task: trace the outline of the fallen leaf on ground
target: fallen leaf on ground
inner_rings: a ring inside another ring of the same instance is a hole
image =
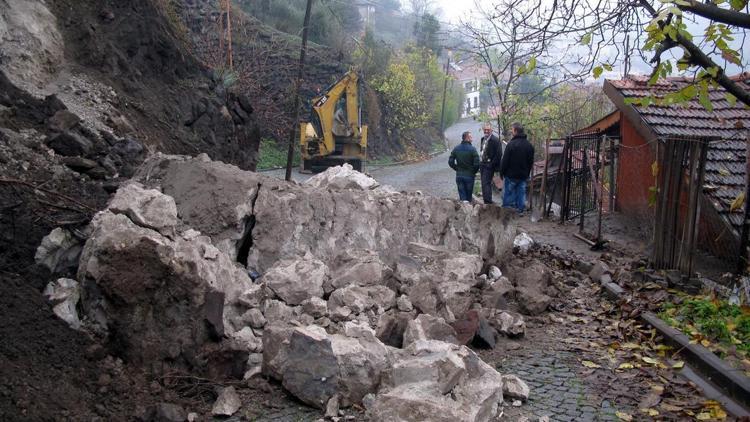
[[[673,369],[682,369],[684,366],[685,365],[684,361],[676,361],[672,366]]]
[[[583,366],[587,367],[588,368],[601,368],[601,366],[593,362],[584,360],[585,361],[582,361]]]
[[[634,368],[633,364],[629,363],[623,363],[619,365],[617,369],[632,369]]]
[[[617,411],[616,414],[617,417],[621,420],[629,422],[633,420],[633,417],[629,414],[622,412]]]

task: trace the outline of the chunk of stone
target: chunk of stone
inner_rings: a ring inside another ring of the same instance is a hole
[[[336,322],[347,321],[353,317],[352,311],[349,307],[345,306],[339,306],[330,311],[330,317],[332,321]]]
[[[325,418],[335,418],[339,417],[339,395],[335,393],[328,401],[326,405],[325,412]]]
[[[48,235],[44,237],[34,256],[36,263],[44,266],[49,269],[51,273],[56,273],[75,268],[78,264],[78,260],[82,250],[81,242],[74,237],[68,230],[58,227],[51,231]]]
[[[333,312],[338,308],[343,307],[347,307],[354,313],[359,314],[380,305],[385,310],[392,308],[396,304],[395,296],[395,292],[385,286],[368,286],[364,287],[352,285],[334,291],[330,296],[328,302],[328,308]]]
[[[95,168],[99,165],[96,161],[81,157],[62,157],[61,162],[71,169],[78,172],[85,172]]]
[[[302,311],[307,314],[315,318],[320,318],[326,316],[328,313],[328,304],[323,298],[313,297],[302,302]]]
[[[472,346],[482,349],[494,349],[496,342],[496,331],[487,321],[482,315],[479,315],[478,318],[479,325],[475,335],[472,341]]]
[[[459,344],[456,332],[453,327],[446,323],[445,319],[426,314],[421,314],[407,324],[403,337],[403,345],[407,346],[412,343],[419,340],[440,340],[448,343]]]
[[[465,314],[463,318],[458,319],[451,324],[451,327],[455,330],[457,338],[457,344],[466,345],[470,344],[476,335],[479,328],[479,313],[475,310],[470,310]]]
[[[282,377],[282,372],[287,360],[287,353],[293,328],[285,325],[277,324],[270,324],[265,327],[263,338],[263,373],[279,381]]]
[[[49,147],[53,149],[58,154],[64,156],[86,156],[93,148],[93,144],[87,139],[73,132],[63,132],[52,137],[48,142]]]
[[[387,345],[394,347],[401,348],[404,343],[404,334],[407,327],[414,317],[413,313],[409,313],[389,311],[379,316],[377,324],[376,333],[377,338]]]
[[[490,284],[489,288],[482,293],[482,306],[485,308],[506,309],[508,308],[508,304],[513,298],[515,294],[515,288],[507,277],[502,276]]]
[[[413,310],[413,306],[411,302],[406,295],[402,295],[398,297],[397,302],[397,307],[399,311],[406,312],[410,312]]]
[[[241,401],[234,387],[230,386],[221,389],[217,399],[212,408],[212,415],[216,416],[229,417],[236,413],[242,405]]]
[[[526,401],[528,398],[530,390],[527,384],[515,375],[502,375],[503,383],[503,395],[515,399],[520,399]]]
[[[294,317],[294,309],[283,302],[272,299],[267,299],[264,303],[263,314],[268,322],[286,322],[291,321]]]
[[[515,237],[513,243],[514,249],[518,250],[519,254],[525,255],[530,250],[534,243],[533,239],[526,233],[521,233]]]
[[[376,252],[367,250],[355,250],[353,251],[348,251],[336,257],[334,265],[336,269],[332,271],[330,283],[330,287],[326,289],[328,292],[351,285],[366,286],[376,285],[380,284],[390,270],[387,267],[382,261]]]
[[[91,235],[83,248],[77,278],[82,284],[82,309],[85,315],[113,337],[112,341],[122,345],[122,354],[133,363],[157,362],[163,359],[174,359],[181,351],[193,350],[199,353],[222,334],[206,325],[206,317],[211,316],[213,328],[218,328],[226,312],[219,317],[219,308],[233,308],[240,294],[250,288],[252,281],[234,259],[222,253],[214,260],[203,259],[204,246],[210,244],[210,239],[202,235],[188,241],[179,236],[171,239],[154,230],[137,225],[127,216],[106,210],[95,215],[91,225]],[[216,313],[208,312],[207,292],[222,293],[224,297],[215,301]],[[118,329],[109,331],[110,323]],[[231,331],[233,327],[223,327]]]
[[[538,315],[547,310],[552,300],[552,298],[536,290],[523,287],[519,287],[516,291],[516,298],[520,308],[521,312],[527,315]]]
[[[256,337],[253,331],[250,327],[245,327],[240,330],[234,333],[232,337],[248,351],[254,353],[261,352],[263,348],[263,339]]]
[[[63,132],[68,131],[76,127],[80,121],[80,119],[77,115],[73,113],[68,110],[58,110],[53,116],[49,118],[48,122],[48,126],[52,131],[57,132]]]
[[[494,281],[498,279],[503,275],[501,271],[498,267],[494,266],[490,266],[488,273],[488,279],[492,281]]]
[[[387,347],[378,341],[327,334],[321,326],[296,327],[291,334],[288,345],[281,345],[285,349],[286,359],[280,370],[281,381],[285,389],[304,402],[312,406],[323,409],[334,395],[339,394],[342,407],[360,402],[365,395],[375,391],[380,382],[380,376],[389,365],[389,353]]]
[[[246,323],[251,327],[255,329],[259,329],[266,325],[267,320],[259,309],[255,308],[249,310],[242,315],[242,320]]]
[[[601,281],[603,275],[607,274],[611,274],[611,270],[605,263],[601,261],[597,261],[592,268],[588,274],[592,281],[597,282]]]
[[[65,278],[61,278],[49,283],[44,290],[43,294],[52,305],[55,315],[67,323],[72,328],[77,330],[82,326],[76,308],[80,298],[80,290],[79,283],[75,280]]]
[[[379,184],[376,180],[357,171],[349,164],[345,164],[328,168],[327,170],[312,177],[302,184],[315,188],[340,189],[349,189],[368,190],[376,188]]]
[[[502,376],[495,370],[483,362],[468,348],[434,340],[419,340],[409,345],[402,351],[396,353],[394,364],[383,378],[383,384],[374,402],[368,407],[367,413],[372,421],[490,421],[497,416],[498,406],[503,400],[502,389],[503,383]]]
[[[344,334],[349,337],[358,338],[362,338],[370,340],[374,340],[376,338],[374,330],[368,325],[364,323],[351,321],[344,322]]]
[[[296,260],[289,259],[280,261],[266,272],[261,279],[279,298],[289,305],[298,305],[308,299],[315,297],[322,298],[324,293],[323,285],[329,276],[329,268],[321,260],[304,258]]]
[[[520,315],[512,314],[509,312],[500,312],[491,320],[491,324],[497,329],[499,333],[511,338],[520,337],[524,336],[526,327],[523,319]]]
[[[128,216],[134,223],[140,226],[157,230],[161,230],[173,227],[179,224],[176,205],[174,199],[166,195],[155,189],[146,189],[137,183],[130,183],[120,187],[108,207],[112,212]]]
[[[187,419],[187,414],[181,406],[171,403],[158,403],[152,408],[151,415],[151,420],[161,422],[183,422]]]

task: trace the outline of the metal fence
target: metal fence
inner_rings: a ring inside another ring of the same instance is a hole
[[[562,191],[561,222],[579,219],[579,224],[583,227],[585,214],[594,211],[613,210],[613,205],[615,193],[617,139],[594,133],[572,135],[566,138],[563,154],[563,166],[560,187]]]

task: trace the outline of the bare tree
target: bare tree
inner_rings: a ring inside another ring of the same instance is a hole
[[[489,7],[483,7],[478,1],[476,6],[477,16],[471,21],[462,21],[460,29],[469,46],[462,49],[476,58],[487,67],[496,99],[495,103],[499,110],[497,120],[498,126],[505,134],[509,129],[510,120],[517,116],[524,104],[528,104],[555,87],[568,81],[581,80],[588,72],[590,67],[581,66],[582,58],[569,54],[564,56],[551,50],[558,45],[558,40],[537,28],[541,16],[536,8],[527,6],[528,0],[500,0]],[[534,73],[543,82],[528,92],[515,92],[514,88],[523,76]]]
[[[633,54],[652,66],[652,80],[669,75],[676,71],[692,73],[696,85],[672,96],[669,101],[687,100],[697,95],[706,108],[711,108],[708,98],[708,85],[721,85],[728,93],[729,101],[737,99],[750,106],[750,94],[738,83],[727,76],[726,69],[730,62],[744,70],[742,46],[732,45],[735,36],[740,34],[743,45],[747,29],[750,29],[750,15],[747,11],[748,0],[716,1],[699,2],[695,0],[609,0],[533,0],[525,2],[526,7],[533,12],[529,19],[523,20],[524,31],[542,39],[566,37],[579,40],[580,44],[589,46],[591,53],[582,66],[591,68],[595,77],[615,63],[623,62],[626,70]],[[703,34],[691,33],[687,24],[703,26]],[[607,46],[615,54],[602,54],[602,46]]]

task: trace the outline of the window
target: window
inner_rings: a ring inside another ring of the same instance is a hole
[[[478,97],[474,97],[474,108],[477,108],[478,106]]]

